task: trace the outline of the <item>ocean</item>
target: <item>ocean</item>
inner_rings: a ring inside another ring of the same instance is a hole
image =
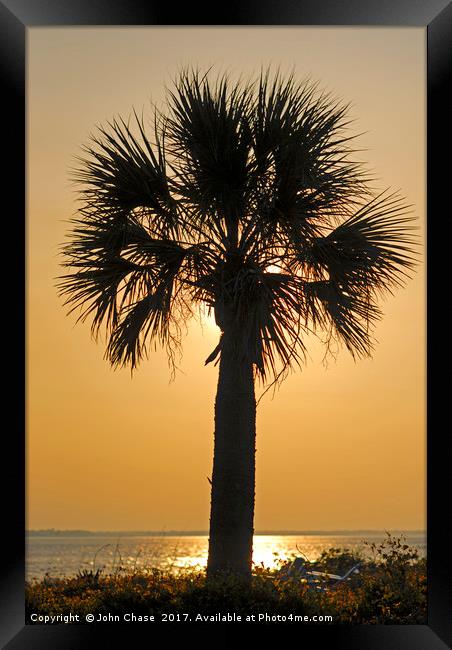
[[[187,569],[205,567],[207,560],[208,536],[188,533],[135,534],[126,532],[116,533],[71,533],[65,531],[61,533],[28,532],[26,542],[26,579],[40,579],[47,575],[57,577],[76,575],[77,571],[102,569],[106,573],[122,570],[130,571],[157,568],[179,572]],[[272,534],[255,534],[253,545],[253,563],[275,569],[280,561],[300,554],[309,560],[316,560],[325,549],[336,548],[360,549],[369,556],[369,549],[363,541],[381,543],[386,536],[385,532],[371,531],[319,532],[314,533]],[[421,531],[390,531],[393,536],[405,535],[407,544],[417,549],[421,557],[426,555],[426,533]]]

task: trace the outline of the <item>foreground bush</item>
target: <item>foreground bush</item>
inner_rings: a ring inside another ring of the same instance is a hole
[[[255,566],[251,586],[245,587],[238,579],[226,578],[207,585],[204,572],[188,572],[177,575],[155,569],[148,572],[125,573],[118,571],[113,575],[103,575],[101,571],[80,573],[74,577],[59,579],[47,577],[43,580],[26,583],[26,601],[27,623],[32,613],[38,615],[79,614],[82,623],[86,614],[122,615],[128,611],[136,615],[155,616],[158,621],[163,613],[178,613],[188,615],[193,621],[199,613],[207,617],[229,612],[244,616],[266,613],[273,615],[332,616],[331,623],[368,624],[426,624],[426,562],[400,538],[388,536],[381,545],[368,544],[371,555],[370,559],[345,549],[334,548],[324,552],[312,568],[316,570],[342,574],[357,562],[361,562],[360,573],[330,589],[323,591],[316,590],[302,580],[294,578],[284,580],[279,572]]]

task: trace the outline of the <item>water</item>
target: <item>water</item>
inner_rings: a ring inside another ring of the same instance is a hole
[[[206,535],[168,535],[130,536],[123,533],[114,536],[98,534],[86,536],[52,535],[47,536],[28,534],[27,539],[26,567],[28,579],[42,578],[46,573],[54,577],[75,575],[79,570],[94,570],[101,568],[107,573],[123,567],[127,570],[158,568],[178,571],[190,568],[200,568],[205,567],[207,560],[208,539]],[[304,554],[311,561],[317,559],[323,550],[335,547],[366,550],[362,540],[379,543],[386,537],[384,533],[360,531],[346,533],[288,535],[255,535],[253,547],[253,562],[271,568],[277,567],[279,558],[283,560],[292,556]],[[405,532],[407,543],[416,548],[421,556],[426,555],[426,538],[423,532]]]

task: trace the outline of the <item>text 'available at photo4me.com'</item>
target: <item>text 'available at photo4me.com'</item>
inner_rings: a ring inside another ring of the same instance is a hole
[[[200,622],[215,623],[313,623],[333,623],[333,617],[329,615],[307,616],[309,615],[290,614],[284,615],[267,612],[247,614],[237,614],[233,612],[218,613],[206,615],[199,613],[192,615],[185,613],[162,613],[158,615],[144,615],[127,612],[121,615],[109,613],[105,614],[99,613],[95,615],[90,613],[83,615],[70,613],[66,614],[46,615],[31,614],[29,622],[35,624],[41,624],[100,623],[173,623],[177,622],[184,623]]]

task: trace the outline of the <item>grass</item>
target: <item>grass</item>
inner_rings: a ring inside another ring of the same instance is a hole
[[[316,570],[342,574],[357,562],[361,562],[359,574],[329,590],[317,591],[299,579],[283,579],[276,569],[271,570],[261,566],[254,567],[251,584],[248,588],[232,576],[207,585],[204,572],[193,570],[178,574],[156,569],[129,572],[117,571],[113,574],[105,574],[100,570],[79,572],[75,577],[53,578],[47,576],[41,581],[31,581],[26,584],[26,602],[27,622],[32,613],[39,615],[79,614],[82,623],[86,614],[122,615],[132,611],[135,615],[152,616],[161,621],[161,614],[175,613],[186,614],[193,621],[197,615],[212,616],[222,613],[232,612],[243,617],[265,613],[272,615],[332,616],[331,624],[426,624],[426,561],[418,555],[417,551],[406,544],[404,538],[388,535],[380,545],[365,542],[369,552],[365,558],[362,552],[355,552],[342,548],[332,548],[324,552],[311,567]],[[288,562],[280,562],[282,568]]]

